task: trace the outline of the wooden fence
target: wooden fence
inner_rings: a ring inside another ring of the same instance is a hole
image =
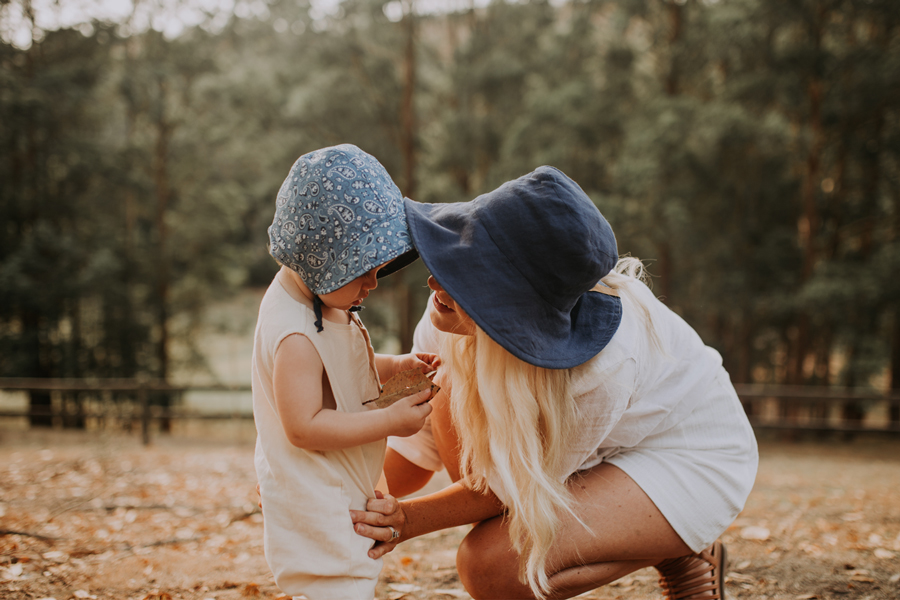
[[[14,418],[43,419],[45,423],[57,427],[114,428],[140,431],[145,444],[150,442],[151,423],[155,423],[161,431],[166,431],[170,423],[179,420],[220,420],[253,419],[249,405],[237,410],[207,412],[192,409],[183,402],[186,393],[207,392],[226,394],[250,392],[250,385],[223,385],[177,386],[154,380],[112,379],[40,379],[0,378],[0,391],[41,392],[49,396],[49,404],[13,410],[0,409],[0,420]],[[736,389],[754,429],[769,430],[841,432],[864,432],[900,434],[900,392],[887,393],[871,388],[850,388],[737,384]]]
[[[774,386],[750,384],[736,384],[735,387],[749,418],[755,429],[775,429],[801,431],[878,432],[900,434],[900,391],[887,392],[871,388],[850,388],[811,386]]]
[[[64,379],[0,378],[0,391],[43,392],[49,395],[50,403],[17,410],[0,410],[0,419],[11,418],[41,419],[53,426],[116,428],[130,430],[139,429],[144,443],[150,443],[151,423],[157,423],[164,432],[173,420],[218,420],[253,419],[252,409],[209,412],[193,410],[183,405],[183,397],[190,392],[239,393],[250,394],[250,385],[202,385],[178,386],[155,380],[117,379]]]

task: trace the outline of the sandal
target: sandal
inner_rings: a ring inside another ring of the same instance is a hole
[[[725,600],[725,571],[727,559],[726,547],[717,539],[710,547],[697,554],[664,560],[654,567],[660,572],[660,583],[666,600],[681,600],[691,598],[715,600]]]

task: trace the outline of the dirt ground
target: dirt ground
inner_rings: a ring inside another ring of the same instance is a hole
[[[5,600],[46,599],[221,600],[283,597],[274,584],[263,557],[261,517],[257,509],[251,445],[158,437],[146,449],[131,437],[56,433],[0,433],[0,597]],[[836,439],[794,442],[762,440],[759,480],[743,513],[723,537],[730,555],[727,590],[730,598],[793,600],[832,599],[900,599],[900,440],[871,438],[848,441]],[[468,528],[462,527],[410,541],[388,556],[377,591],[378,599],[405,600],[468,598],[455,572],[455,550]],[[592,599],[660,599],[655,572],[648,568],[604,588],[582,595]]]

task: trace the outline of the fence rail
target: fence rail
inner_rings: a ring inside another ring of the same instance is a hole
[[[763,429],[801,431],[878,432],[900,434],[900,392],[895,390],[887,392],[873,388],[861,388],[743,384],[736,384],[735,388],[754,428]]]
[[[33,423],[33,419],[42,419],[46,422],[83,424],[89,420],[105,423],[112,421],[130,429],[139,424],[143,443],[149,445],[151,423],[167,424],[179,420],[229,420],[254,418],[251,410],[210,412],[192,410],[177,406],[188,392],[250,393],[251,387],[246,384],[173,385],[160,380],[47,378],[0,378],[0,391],[43,392],[50,394],[49,403],[42,405],[31,404],[24,410],[0,410],[0,418],[27,418]]]
[[[81,426],[89,421],[132,429],[139,427],[145,444],[150,442],[151,423],[166,424],[180,420],[250,420],[253,416],[249,406],[240,410],[209,412],[190,410],[182,402],[186,394],[196,392],[227,393],[250,393],[250,385],[174,385],[157,380],[113,379],[64,379],[0,378],[0,390],[49,394],[49,402],[43,405],[31,403],[27,409],[11,410],[0,408],[0,418],[44,419],[44,423]],[[872,432],[900,435],[900,391],[886,392],[872,388],[854,388],[736,384],[735,387],[752,425],[757,429],[792,431]]]

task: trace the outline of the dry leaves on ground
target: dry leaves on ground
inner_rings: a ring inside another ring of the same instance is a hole
[[[261,516],[257,509],[252,444],[233,445],[159,437],[146,449],[132,439],[53,432],[53,436],[0,437],[0,595],[5,599],[232,600],[281,598],[263,558]],[[723,537],[729,548],[728,597],[761,600],[894,600],[900,597],[900,510],[895,493],[900,487],[900,441],[860,441],[837,444],[762,444],[760,470],[756,487],[743,513]],[[407,542],[387,557],[377,592],[379,600],[468,599],[455,570],[455,550],[468,528],[460,527]],[[660,598],[654,570],[644,569],[582,597],[596,600]]]

